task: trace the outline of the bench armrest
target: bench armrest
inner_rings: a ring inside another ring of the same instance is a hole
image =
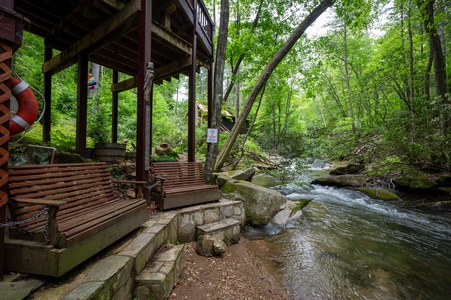
[[[165,177],[154,176],[156,181],[159,182],[160,182],[160,183],[162,187],[163,190],[164,182],[166,179]]]
[[[147,184],[147,181],[143,181],[125,180],[112,180],[112,183],[116,183],[121,184],[121,183],[126,184],[136,184],[138,190],[136,196],[138,199],[144,197],[142,189],[142,186]]]
[[[162,186],[161,187],[160,191],[162,196],[163,194],[164,196],[164,181],[167,179],[164,177],[156,176],[156,175],[154,176],[155,182],[150,188],[149,186],[149,190],[150,190],[158,185]]]
[[[67,201],[59,200],[36,199],[17,198],[14,198],[14,201],[17,203],[35,205],[43,205],[51,207],[58,207],[62,205],[67,204]]]
[[[161,180],[157,180],[156,182],[146,187],[150,190],[148,191],[150,191],[155,187],[160,184],[161,184]]]
[[[45,240],[52,245],[57,245],[60,231],[59,230],[56,218],[56,216],[59,210],[60,206],[67,204],[67,201],[58,200],[38,199],[15,198],[14,201],[17,203],[35,205],[44,205],[49,207],[47,229],[48,227],[48,236]],[[48,237],[48,241],[47,240]]]

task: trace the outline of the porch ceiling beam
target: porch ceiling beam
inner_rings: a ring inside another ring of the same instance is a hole
[[[137,81],[136,77],[134,77],[111,85],[111,91],[114,92],[121,92],[137,87]]]
[[[187,69],[191,64],[191,60],[192,60],[191,56],[178,61],[175,61],[164,66],[160,67],[155,70],[155,76],[154,80],[158,82],[169,77],[171,77],[177,74],[184,73],[182,72],[187,70]]]
[[[153,38],[158,38],[168,42],[170,44],[186,54],[190,56],[192,51],[192,47],[191,44],[182,39],[165,28],[155,23],[153,23],[151,33],[152,31]]]
[[[50,72],[57,68],[61,70],[61,66],[70,66],[79,53],[97,43],[105,37],[113,32],[123,24],[132,16],[140,10],[140,0],[133,0],[120,11],[115,14],[88,34],[84,36],[59,54],[43,64],[42,71],[44,73]]]
[[[160,81],[162,80],[180,73],[183,71],[187,70],[191,63],[191,57],[183,59],[158,68],[155,70],[155,74],[154,81]],[[134,77],[111,85],[111,92],[121,92],[137,87],[137,81],[136,77]]]

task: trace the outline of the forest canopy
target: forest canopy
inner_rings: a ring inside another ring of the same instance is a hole
[[[443,0],[426,0],[358,1],[338,0],[312,25],[277,66],[260,93],[247,118],[250,125],[248,134],[240,135],[228,159],[232,161],[244,153],[275,154],[287,157],[317,157],[380,163],[429,164],[449,169],[451,162],[450,104],[451,2]],[[230,17],[225,59],[223,102],[222,109],[238,116],[261,71],[296,27],[319,2],[295,0],[265,1],[234,0],[230,2]],[[154,86],[153,124],[152,145],[167,142],[179,153],[187,152],[187,78],[182,78]],[[70,150],[75,148],[76,76],[77,68],[73,66],[57,74],[53,80],[51,144],[61,149]],[[111,138],[111,94],[110,90],[112,71],[101,67],[98,80],[98,94],[89,100],[88,145]],[[42,92],[43,78],[41,71],[44,49],[42,40],[25,32],[23,44],[14,57],[13,68],[17,75]],[[130,152],[135,144],[136,112],[136,91],[132,90],[120,94],[118,140],[128,139]],[[196,91],[197,103],[205,104],[207,100],[207,73],[204,69],[198,74]],[[197,156],[201,158],[206,156],[205,123],[200,121],[196,136]],[[205,3],[218,25],[220,16],[219,1],[210,0]],[[41,134],[40,124],[36,125],[24,138],[40,144]],[[219,150],[229,133],[220,132]]]

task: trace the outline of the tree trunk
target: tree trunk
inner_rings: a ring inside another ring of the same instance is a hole
[[[434,17],[434,8],[435,0],[427,0],[423,1],[417,0],[417,5],[423,18],[425,30],[429,36],[429,45],[430,51],[434,53],[434,75],[435,79],[437,96],[440,98],[440,108],[442,124],[442,130],[446,131],[450,128],[451,122],[449,114],[444,108],[450,102],[447,95],[446,74],[446,67],[442,49],[441,42],[435,22]]]
[[[216,54],[216,59],[214,71],[214,91],[212,111],[208,113],[212,113],[211,124],[212,128],[218,129],[218,141],[219,139],[219,129],[221,122],[221,116],[223,93],[223,80],[225,61],[227,40],[228,36],[229,10],[229,0],[221,0],[221,13]],[[213,171],[217,155],[218,147],[218,143],[211,143],[209,146],[204,169],[207,182],[212,182],[214,178]]]
[[[334,4],[335,0],[323,0],[304,20],[295,30],[268,63],[255,84],[248,97],[240,115],[229,135],[224,146],[221,150],[218,156],[218,160],[215,166],[215,170],[220,170],[224,164],[238,136],[239,130],[245,122],[258,95],[265,85],[266,85],[267,81],[274,70],[277,66],[287,54],[309,26],[328,8]]]
[[[415,113],[416,107],[414,99],[415,95],[414,90],[415,92],[414,75],[414,51],[413,44],[412,21],[411,22],[412,15],[412,1],[410,0],[408,4],[409,5],[408,10],[408,29],[409,51],[409,95],[408,95],[411,106],[413,110],[410,115],[411,115],[411,128],[410,132],[411,136],[411,142],[414,142],[416,137],[416,132]]]
[[[347,93],[347,97],[349,108],[349,115],[351,119],[351,125],[352,131],[355,135],[356,132],[354,116],[353,107],[353,99],[351,93],[351,89],[349,71],[348,53],[347,36],[347,26],[345,22],[344,27],[344,31],[343,35],[344,41],[344,51],[343,55],[345,71],[345,76]]]
[[[251,31],[252,34],[254,32],[258,24],[262,7],[265,0],[261,0],[259,4],[259,5],[256,16],[254,19]],[[232,78],[234,74],[235,75],[236,75],[245,56],[245,53],[242,53],[239,57],[234,67],[232,65]],[[231,92],[234,85],[234,81],[232,79],[229,84],[223,97],[223,101],[227,100]]]

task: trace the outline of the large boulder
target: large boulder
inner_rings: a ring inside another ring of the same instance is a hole
[[[251,182],[253,177],[254,176],[256,171],[255,168],[249,168],[245,170],[235,170],[227,172],[228,176],[235,180],[242,180]]]
[[[221,187],[221,191],[224,197],[233,200],[242,201],[244,204],[247,223],[251,225],[267,225],[278,212],[284,209],[287,201],[285,196],[276,191],[250,183],[246,181],[229,180]]]
[[[421,191],[427,192],[431,190],[431,189],[435,189],[438,185],[436,182],[428,178],[420,172],[416,170],[409,170],[404,172],[395,180],[396,189],[411,192],[423,192]]]
[[[365,166],[360,164],[349,164],[346,166],[342,167],[338,167],[330,171],[330,175],[337,175],[354,174],[358,173],[363,170],[364,170]]]
[[[364,186],[368,179],[368,177],[363,175],[338,175],[336,176],[322,177],[314,180],[310,183],[314,184],[330,186],[343,187],[360,187]]]
[[[451,212],[451,201],[437,201],[435,202],[424,202],[417,204],[417,207],[421,209],[427,210],[434,211]]]
[[[282,184],[282,181],[279,179],[275,177],[268,174],[258,174],[253,177],[251,182],[254,184],[265,187],[267,187],[267,188],[276,186]]]

